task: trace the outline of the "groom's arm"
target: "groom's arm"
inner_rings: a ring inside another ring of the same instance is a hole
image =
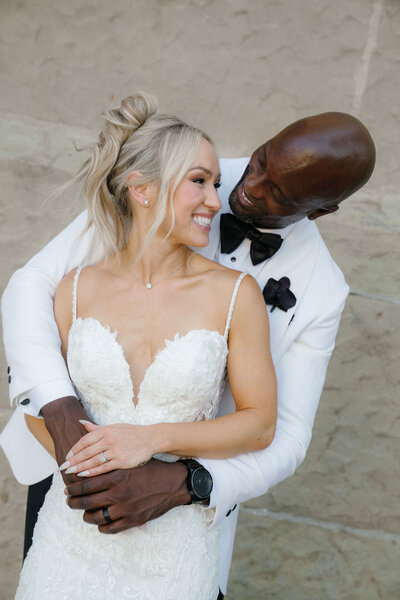
[[[11,403],[16,402],[24,395],[30,399],[22,405],[24,411],[34,416],[38,415],[42,407],[48,400],[64,396],[75,395],[69,379],[67,368],[60,352],[60,339],[53,311],[53,300],[56,288],[65,274],[80,264],[88,264],[101,255],[101,248],[96,247],[94,235],[90,232],[82,236],[88,215],[84,212],[80,215],[62,232],[12,276],[2,298],[1,307],[2,311],[4,344],[9,367],[10,399]]]
[[[33,416],[44,415],[47,427],[56,443],[57,456],[61,460],[74,442],[85,433],[78,421],[84,414],[71,383],[65,363],[60,350],[61,344],[53,310],[53,298],[59,282],[65,274],[78,265],[95,262],[102,257],[102,248],[91,231],[83,234],[88,214],[84,212],[42,250],[12,276],[2,298],[3,337],[9,368],[10,402],[17,404],[17,410]],[[20,456],[18,462],[29,473],[29,465],[41,457],[39,445],[30,441],[22,461]],[[15,449],[12,443],[11,431],[0,438],[4,450],[11,459]],[[15,422],[24,423],[20,418],[10,421],[10,428]],[[17,479],[25,479],[25,475],[16,473]],[[35,448],[39,453],[36,458]]]

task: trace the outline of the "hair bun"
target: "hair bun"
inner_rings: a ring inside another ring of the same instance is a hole
[[[150,94],[143,92],[139,92],[132,96],[129,96],[123,99],[119,108],[107,110],[104,114],[107,123],[106,130],[117,128],[121,128],[124,132],[125,136],[129,136],[140,127],[153,115],[158,111],[158,104],[156,98]]]

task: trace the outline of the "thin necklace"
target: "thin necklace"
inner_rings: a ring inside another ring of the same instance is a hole
[[[135,273],[131,272],[132,275],[143,285],[148,289],[150,289],[155,285],[161,282],[171,276],[177,271],[181,269],[181,265],[180,265],[172,271],[165,276],[158,280],[152,283],[148,282],[149,283],[145,283],[142,279],[135,275]]]

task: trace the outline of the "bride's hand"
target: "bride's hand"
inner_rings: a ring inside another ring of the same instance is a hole
[[[66,456],[66,461],[60,466],[60,470],[66,469],[66,474],[75,473],[82,477],[94,476],[117,469],[126,469],[140,466],[148,461],[155,454],[160,451],[156,446],[156,442],[152,426],[145,426],[125,424],[116,424],[105,426],[99,426],[87,421],[81,421],[88,433],[77,442]]]

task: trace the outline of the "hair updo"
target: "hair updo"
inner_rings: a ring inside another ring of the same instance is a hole
[[[166,215],[169,191],[171,202],[176,188],[196,156],[202,137],[214,145],[212,140],[202,131],[187,124],[175,116],[158,113],[157,101],[152,95],[141,92],[123,99],[119,108],[111,109],[102,114],[106,121],[104,129],[100,132],[98,142],[91,148],[91,155],[81,168],[74,179],[73,183],[81,182],[88,201],[88,219],[87,228],[94,226],[97,230],[108,254],[122,250],[126,245],[132,222],[132,212],[128,194],[128,175],[133,171],[138,171],[143,175],[135,181],[135,185],[152,182],[158,185],[158,194],[154,221],[148,232],[142,251],[147,247]],[[174,186],[170,187],[175,177]]]

